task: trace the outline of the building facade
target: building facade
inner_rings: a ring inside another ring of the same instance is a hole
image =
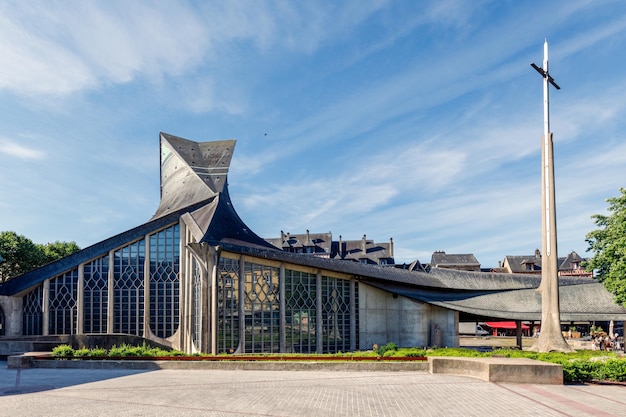
[[[502,319],[538,320],[542,312],[536,298],[537,282],[523,275],[444,270],[435,267],[428,273],[421,270],[385,267],[285,251],[251,232],[235,211],[228,193],[227,176],[236,141],[197,142],[161,133],[161,196],[158,208],[149,221],[0,285],[0,316],[4,318],[2,338],[60,337],[103,340],[121,335],[143,339],[191,353],[320,353],[371,349],[373,345],[394,342],[401,346],[458,346],[458,319],[461,312]],[[601,284],[585,282],[581,286],[574,278],[562,292],[563,318],[568,319],[624,320],[626,309],[613,303]],[[593,305],[586,304],[582,297],[592,297]]]

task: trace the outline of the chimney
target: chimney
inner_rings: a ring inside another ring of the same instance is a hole
[[[541,253],[539,249],[537,248],[535,251],[535,258],[540,259],[541,257]]]
[[[341,259],[342,258],[343,260],[344,256],[343,246],[342,239],[342,235],[339,235],[339,242],[338,253]]]
[[[391,236],[390,241],[390,257],[394,257],[394,250],[393,239]]]
[[[366,251],[366,235],[364,234],[362,238],[362,251],[365,255]]]

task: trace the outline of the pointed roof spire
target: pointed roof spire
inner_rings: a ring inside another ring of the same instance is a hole
[[[153,219],[159,218],[167,214],[190,205],[206,200],[222,192],[227,181],[227,176],[235,145],[236,140],[228,140],[212,142],[196,142],[164,133],[160,133],[161,153],[161,201]]]

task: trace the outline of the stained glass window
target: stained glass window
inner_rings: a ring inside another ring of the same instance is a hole
[[[50,280],[49,293],[49,335],[75,334],[77,331],[77,297],[78,275],[78,269],[76,268]]]
[[[43,323],[42,296],[42,284],[36,287],[23,297],[23,335],[29,336],[30,335],[42,335]]]
[[[218,324],[218,352],[223,353],[233,353],[237,348],[239,344],[239,296],[238,292],[239,286],[239,261],[227,258],[221,258],[219,266],[219,274],[217,282]]]
[[[84,318],[83,328],[84,333],[107,333],[108,286],[109,256],[108,255],[84,264],[83,318]]]
[[[143,239],[124,247],[114,252],[114,269],[113,308],[114,314],[113,331],[116,333],[125,333],[139,336],[143,336],[144,294],[144,271],[145,243]]]
[[[150,328],[155,335],[162,338],[170,337],[176,332],[179,322],[179,299],[180,239],[180,228],[177,224],[149,236],[150,248]]]

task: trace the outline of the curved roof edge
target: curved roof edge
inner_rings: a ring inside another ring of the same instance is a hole
[[[201,241],[213,244],[228,244],[249,245],[267,250],[277,250],[277,248],[265,240],[254,233],[241,219],[234,209],[228,190],[228,184],[225,184],[218,197],[217,206],[211,218],[205,233]]]

